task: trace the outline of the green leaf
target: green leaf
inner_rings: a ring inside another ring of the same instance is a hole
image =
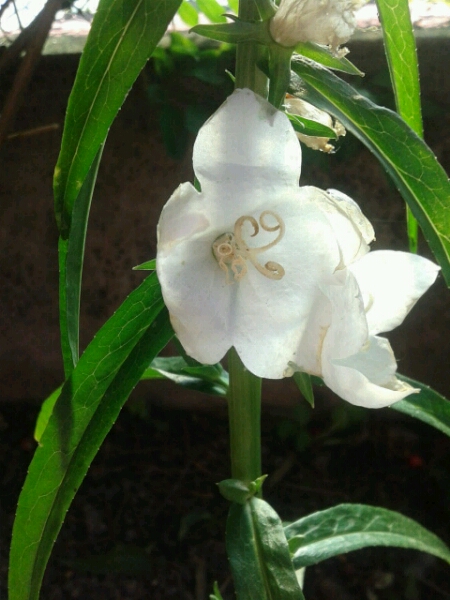
[[[364,76],[364,73],[361,71],[347,59],[344,57],[336,57],[328,47],[320,45],[310,42],[296,44],[295,52],[320,64],[330,69],[336,70],[353,75]]]
[[[378,13],[381,22],[387,59],[396,102],[397,112],[413,130],[423,139],[423,127],[421,111],[419,73],[416,46],[408,0],[377,0]],[[418,246],[418,232],[417,221],[408,209],[407,214],[407,223],[410,251],[417,252]]]
[[[336,134],[334,130],[322,124],[300,116],[288,113],[286,113],[294,128],[298,132],[305,135],[316,137],[322,137],[330,139],[336,139]]]
[[[224,14],[224,7],[219,4],[216,0],[196,0],[196,3],[200,12],[202,12],[211,22],[216,23],[220,23],[226,21]]]
[[[296,577],[280,518],[267,502],[254,497],[243,505],[235,503],[231,505],[227,522],[226,545],[234,580],[237,600],[305,600]]]
[[[295,569],[318,563],[331,557],[362,548],[376,546],[391,546],[418,550],[429,553],[450,563],[450,549],[436,536],[414,521],[396,512],[377,507],[355,504],[344,504],[309,515],[285,527],[285,532],[293,558]]]
[[[311,378],[309,374],[302,372],[294,372],[293,378],[305,400],[309,403],[312,408],[314,408],[314,395]]]
[[[101,329],[89,345],[63,388],[43,433],[31,464],[19,501],[13,532],[10,559],[9,584],[10,600],[37,600],[44,571],[53,545],[71,502],[102,442],[114,423],[121,408],[147,366],[166,344],[173,334],[156,275],[152,274],[131,294]]]
[[[199,35],[218,41],[235,44],[242,41],[246,42],[251,41],[257,42],[263,44],[268,44],[273,43],[269,33],[267,23],[260,22],[256,23],[236,20],[230,23],[206,25],[196,25],[191,31]]]
[[[294,78],[293,89],[302,90],[301,97],[334,115],[342,124],[365,144],[377,157],[391,176],[421,227],[426,239],[440,264],[447,283],[450,287],[450,212],[448,208],[450,193],[450,183],[445,172],[430,149],[406,124],[397,114],[387,109],[376,105],[362,96],[352,87],[324,68],[297,57],[292,62],[292,67],[301,80]]]
[[[156,259],[152,259],[134,267],[133,266],[133,270],[144,270],[155,271],[156,269]]]
[[[72,224],[68,239],[64,240],[60,237],[58,246],[59,262],[59,300],[61,344],[65,375],[65,379],[69,376],[79,359],[79,327],[81,288],[86,236],[91,202],[103,149],[102,144],[91,166],[74,205],[72,217]]]
[[[402,375],[396,375],[400,379],[411,385],[412,387],[420,389],[420,393],[412,395],[392,405],[391,408],[398,411],[420,420],[439,430],[450,437],[450,401],[428,386],[424,384],[409,378]]]
[[[228,390],[229,379],[228,374],[220,364],[212,365],[206,365],[190,366],[183,357],[158,357],[153,360],[149,368],[145,370],[142,376],[142,380],[157,379],[168,379],[185,388],[200,391],[204,393],[225,397]]]
[[[37,419],[34,432],[34,439],[39,443],[43,433],[53,412],[54,406],[56,402],[60,395],[63,386],[61,385],[48,396],[44,401],[42,405],[39,413]]]
[[[197,11],[193,5],[186,0],[184,0],[179,7],[178,14],[185,24],[191,27],[197,25],[199,20]]]
[[[213,585],[213,594],[210,594],[209,599],[210,600],[223,600],[223,598],[220,592],[217,582],[215,581]]]
[[[181,0],[101,0],[96,13],[80,63],[73,89],[69,100],[61,149],[54,177],[55,209],[58,225],[63,238],[67,238],[71,220],[72,208],[93,161],[106,137],[109,128],[133,83],[166,30],[167,26],[179,7]]]

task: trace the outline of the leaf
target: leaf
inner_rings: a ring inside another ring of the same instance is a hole
[[[266,23],[260,22],[256,23],[238,20],[234,20],[233,22],[229,23],[205,25],[200,24],[192,28],[192,32],[197,34],[217,41],[235,44],[242,41],[254,41],[263,44],[268,44],[272,42]]]
[[[404,399],[392,405],[391,408],[398,411],[420,420],[437,429],[450,437],[450,401],[428,386],[419,382],[402,375],[397,375],[399,379],[403,380],[415,388],[420,388],[420,393],[411,395]]]
[[[386,55],[396,102],[397,111],[404,120],[419,137],[423,138],[423,126],[421,112],[419,74],[416,46],[408,0],[377,0],[378,12],[382,27]],[[407,214],[407,223],[410,251],[416,253],[418,248],[418,229],[416,220],[408,209]]]
[[[234,581],[237,600],[305,600],[296,577],[280,518],[267,502],[254,497],[243,505],[235,503],[231,505],[227,522],[226,544]]]
[[[219,4],[216,0],[196,0],[196,3],[200,12],[202,12],[211,22],[216,23],[220,23],[226,21],[224,14],[224,7]]]
[[[225,397],[228,390],[228,385],[229,379],[228,374],[219,363],[215,365],[199,365],[194,367],[189,365],[182,357],[158,357],[153,360],[149,368],[145,370],[142,376],[142,380],[155,379],[168,379],[183,387],[222,397]]]
[[[312,42],[303,42],[296,45],[295,52],[320,64],[330,69],[336,70],[353,75],[364,76],[364,73],[361,71],[346,58],[335,56],[329,48]]]
[[[34,432],[34,439],[39,443],[43,433],[47,425],[54,408],[56,402],[60,395],[62,388],[62,384],[48,396],[42,405],[40,411],[38,415]]]
[[[414,521],[396,512],[377,507],[355,504],[342,504],[335,507],[309,515],[285,527],[285,532],[293,558],[293,562],[296,569],[317,563],[332,557],[361,548],[375,546],[391,546],[418,550],[429,553],[450,563],[450,549],[436,536]]]
[[[305,400],[309,403],[312,408],[314,408],[314,395],[311,378],[309,374],[302,372],[294,372],[293,378]]]
[[[9,584],[10,600],[37,600],[44,571],[53,545],[72,500],[101,444],[114,423],[121,408],[147,366],[173,335],[167,312],[164,308],[157,276],[152,274],[126,299],[116,312],[99,331],[82,356],[76,367],[63,387],[33,458],[19,501],[13,532],[10,559]]]
[[[391,176],[421,227],[426,239],[440,264],[447,283],[450,287],[450,212],[448,208],[448,200],[450,196],[450,183],[445,172],[430,149],[426,145],[404,122],[397,114],[387,109],[376,105],[362,96],[352,87],[324,68],[297,57],[292,62],[292,67],[301,80],[294,78],[293,87],[300,91],[301,97],[332,114],[373,152]]]
[[[192,27],[198,24],[199,17],[197,11],[194,6],[187,1],[188,0],[183,0],[178,10],[178,14],[185,24]]]
[[[318,137],[322,137],[330,139],[336,139],[336,134],[334,130],[322,124],[312,120],[292,114],[286,113],[294,128],[298,132],[304,135]]]
[[[105,140],[109,128],[133,83],[166,30],[167,26],[179,7],[181,0],[100,0],[92,25],[69,100],[61,149],[54,176],[55,211],[62,238],[67,238],[71,220],[72,208],[91,165],[101,145]]]
[[[61,343],[65,377],[69,376],[79,359],[79,327],[81,287],[87,228],[91,202],[103,149],[102,144],[91,166],[79,193],[73,210],[72,223],[68,239],[64,240],[60,237],[58,246],[59,264],[59,300]]]
[[[133,270],[144,270],[155,271],[156,269],[156,259],[152,259],[134,267],[133,266]]]

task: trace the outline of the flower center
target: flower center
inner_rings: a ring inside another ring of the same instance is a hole
[[[269,279],[280,280],[285,274],[284,268],[278,263],[269,261],[262,265],[257,260],[258,255],[275,246],[283,237],[285,233],[285,226],[281,217],[274,212],[268,210],[262,212],[259,218],[259,222],[253,217],[244,215],[235,222],[233,233],[224,233],[215,240],[212,247],[214,255],[220,267],[227,274],[227,283],[232,283],[231,278],[238,282],[247,274],[247,261],[249,260],[260,273]],[[267,232],[278,232],[276,238],[270,243],[260,247],[251,247],[243,240],[243,227],[246,222],[249,222],[253,230],[250,237],[255,237],[261,229]],[[275,225],[268,225],[266,218],[271,216],[275,221]]]

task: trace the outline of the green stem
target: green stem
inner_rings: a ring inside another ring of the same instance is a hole
[[[249,372],[242,363],[235,349],[231,348],[228,354],[228,362],[230,381],[228,395],[228,402],[230,437],[231,470],[232,478],[248,482],[253,481],[261,475],[261,450],[260,427],[261,399],[261,379]]]
[[[242,42],[237,44],[236,57],[235,88],[248,88],[265,98],[267,97],[267,78],[257,66],[259,60],[264,56],[265,48],[256,42]],[[239,11],[239,17],[244,20],[249,21],[259,21],[259,16],[256,5],[253,0],[240,0]]]

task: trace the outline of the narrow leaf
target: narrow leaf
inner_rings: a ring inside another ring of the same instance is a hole
[[[361,71],[346,58],[335,56],[328,47],[319,45],[311,42],[298,43],[295,49],[295,51],[299,54],[316,62],[330,69],[336,70],[353,75],[364,76],[364,73]]]
[[[225,397],[228,389],[229,378],[227,373],[220,364],[214,365],[200,365],[195,367],[189,366],[182,357],[158,357],[153,360],[149,368],[144,371],[141,380],[158,379],[168,379],[181,386],[186,388],[221,397]]]
[[[236,44],[241,41],[255,41],[263,44],[267,44],[271,42],[270,33],[269,35],[267,24],[261,22],[255,23],[238,20],[229,23],[217,24],[201,24],[193,27],[191,31],[197,34],[217,41]]]
[[[391,408],[398,411],[420,420],[439,430],[450,437],[450,401],[428,386],[402,375],[398,375],[398,378],[410,384],[412,387],[420,389],[420,393],[411,395],[404,399],[392,405]]]
[[[216,0],[196,0],[196,2],[200,12],[202,12],[210,21],[214,23],[219,23],[227,21],[223,13],[225,12],[224,7],[219,4]]]
[[[293,126],[296,131],[305,135],[317,137],[322,137],[330,139],[336,139],[336,134],[334,130],[322,124],[300,116],[288,113],[286,113]]]
[[[109,128],[133,83],[166,30],[167,26],[179,7],[181,0],[100,0],[82,57],[69,101],[61,149],[54,175],[55,212],[62,237],[67,239],[71,218],[72,208],[91,165],[101,145],[105,139]]]
[[[450,549],[435,535],[414,521],[396,512],[377,507],[355,504],[344,504],[309,515],[285,527],[285,532],[293,558],[295,569],[318,563],[331,557],[362,548],[374,546],[389,546],[413,549],[429,553],[450,563]]]
[[[227,522],[227,551],[230,562],[238,600],[305,600],[296,577],[282,525],[277,513],[263,500],[254,497],[243,505],[235,503],[231,505]]]
[[[60,237],[58,246],[59,258],[59,300],[61,344],[65,376],[67,378],[79,360],[79,327],[81,287],[87,228],[92,198],[103,148],[102,144],[91,166],[75,203],[72,218],[72,225],[68,239],[64,240]]]
[[[34,439],[39,443],[44,431],[53,412],[54,406],[61,393],[62,385],[55,390],[44,400],[37,418],[36,424],[34,432]]]
[[[37,600],[44,571],[54,542],[73,498],[103,440],[117,418],[118,413],[147,366],[173,335],[167,312],[163,307],[159,284],[155,275],[150,275],[124,302],[98,333],[86,350],[63,388],[43,433],[31,464],[19,501],[13,532],[10,559],[9,584],[10,600]]]
[[[396,104],[397,111],[414,132],[415,131],[423,139],[423,126],[421,112],[419,74],[416,46],[410,12],[408,0],[377,0],[378,12],[382,26],[383,37]],[[410,252],[418,252],[418,231],[417,222],[407,206],[407,223]]]
[[[292,67],[301,80],[294,76],[293,87],[298,90],[301,97],[332,114],[373,152],[391,176],[421,227],[425,237],[441,266],[446,282],[450,287],[450,212],[447,207],[450,196],[450,183],[445,172],[430,149],[406,124],[397,114],[387,109],[376,105],[361,95],[349,85],[324,68],[297,57],[292,62]]]
[[[198,13],[194,6],[187,1],[188,0],[183,0],[178,10],[178,14],[185,24],[191,27],[197,25],[199,20]]]

